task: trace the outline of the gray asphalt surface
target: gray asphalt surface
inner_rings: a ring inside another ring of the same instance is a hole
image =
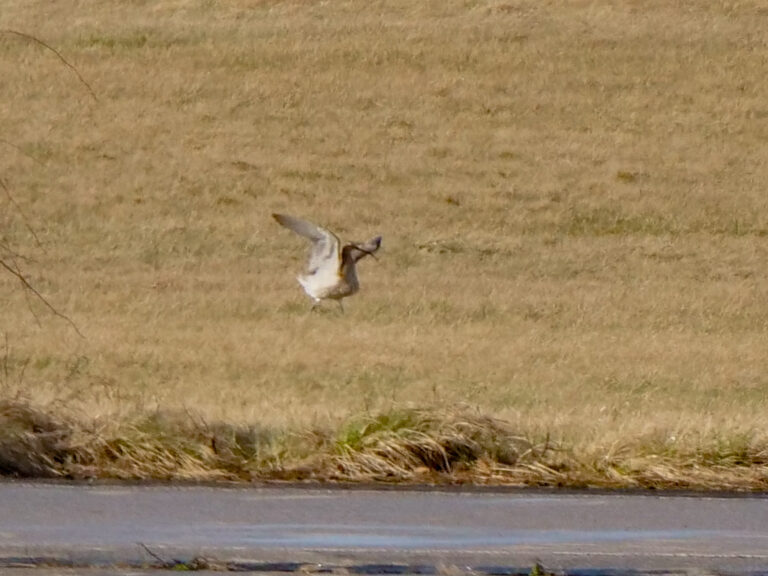
[[[298,571],[323,567],[361,573],[405,572],[440,573],[452,572],[511,573],[514,569],[529,570],[536,561],[553,570],[630,569],[735,572],[768,571],[768,497],[695,497],[656,495],[449,492],[142,486],[92,486],[56,484],[0,483],[0,568],[45,563],[56,566],[148,566],[188,562],[197,557],[209,558],[213,566],[268,571]]]

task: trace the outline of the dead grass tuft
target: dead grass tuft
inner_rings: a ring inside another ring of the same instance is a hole
[[[61,474],[60,470],[71,454],[70,445],[73,430],[70,423],[21,401],[2,401],[0,405],[0,474],[5,475],[28,477],[55,477]]]
[[[19,477],[38,477],[213,480],[220,479],[250,479],[250,470],[259,460],[260,447],[266,442],[259,428],[245,428],[219,424],[209,427],[203,425],[190,414],[156,412],[151,415],[139,415],[124,421],[117,427],[105,425],[102,421],[62,414],[61,407],[36,408],[24,400],[0,402],[0,474]]]
[[[690,452],[672,455],[647,440],[618,448],[613,446],[599,454],[581,454],[548,438],[538,443],[516,432],[508,423],[470,410],[439,410],[403,408],[351,418],[335,431],[267,430],[255,425],[235,427],[225,423],[206,424],[194,413],[163,412],[126,419],[114,428],[76,414],[62,415],[60,404],[43,408],[19,400],[0,403],[0,475],[19,477],[97,478],[148,480],[300,480],[358,482],[378,481],[404,483],[576,486],[754,490],[768,489],[768,446],[752,441],[747,448],[726,447],[714,441]]]
[[[532,446],[525,438],[514,435],[506,424],[490,417],[455,411],[433,411],[414,409],[399,409],[378,415],[358,417],[345,424],[337,435],[335,445],[337,454],[335,461],[342,477],[369,480],[410,480],[419,476],[439,474],[449,476],[471,474],[478,461],[482,460],[503,465],[516,465],[523,455],[531,454]]]

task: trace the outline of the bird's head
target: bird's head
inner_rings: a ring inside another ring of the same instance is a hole
[[[356,262],[368,255],[369,255],[376,259],[374,252],[375,253],[380,248],[382,239],[380,236],[363,243],[352,243],[345,245],[342,251],[344,256],[348,256],[352,261]]]

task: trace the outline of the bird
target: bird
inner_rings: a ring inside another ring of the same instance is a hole
[[[284,214],[272,213],[273,217],[278,223],[310,241],[312,245],[306,272],[297,276],[297,280],[304,290],[314,301],[312,307],[313,311],[324,299],[336,300],[342,312],[344,311],[342,299],[359,292],[359,283],[356,267],[358,261],[369,255],[376,259],[375,253],[381,246],[381,235],[362,243],[354,242],[342,243],[338,236],[328,229],[299,218]]]

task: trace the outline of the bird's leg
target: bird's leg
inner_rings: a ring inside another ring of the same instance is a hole
[[[320,305],[320,301],[319,299],[315,299],[310,309],[310,312],[313,312],[318,309]]]
[[[344,309],[343,304],[341,299],[338,299],[337,301],[338,303],[342,314],[344,313]]]

